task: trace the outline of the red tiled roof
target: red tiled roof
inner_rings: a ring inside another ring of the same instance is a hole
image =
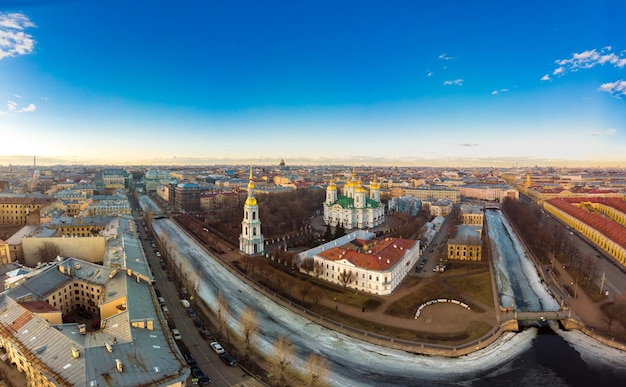
[[[336,261],[344,259],[353,264],[357,267],[369,270],[384,271],[392,267],[404,257],[406,250],[412,248],[417,241],[398,238],[386,238],[374,246],[366,253],[351,250],[341,247],[333,248],[319,254],[319,256],[327,260],[331,260]]]
[[[572,204],[583,202],[601,203],[608,204],[610,198],[557,198],[546,201],[550,204],[572,216],[592,227],[623,247],[626,248],[626,228],[618,223],[597,213],[591,213]],[[614,198],[614,199],[623,203],[620,199]],[[617,203],[612,203],[616,205]]]

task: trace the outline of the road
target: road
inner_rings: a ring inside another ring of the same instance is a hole
[[[143,225],[144,218],[134,211],[143,248],[156,280],[155,288],[165,300],[170,316],[170,326],[175,327],[180,331],[184,345],[178,345],[182,353],[190,352],[198,363],[199,367],[210,377],[213,386],[230,386],[243,382],[248,382],[252,379],[239,366],[233,367],[227,366],[209,346],[209,342],[202,337],[199,330],[190,317],[180,301],[182,297],[175,281],[168,281],[168,274],[175,274],[173,267],[168,266],[168,270],[162,270],[160,263],[161,258],[167,261],[165,252],[161,251],[162,257],[156,257],[155,249],[152,245],[154,239]],[[190,378],[187,385],[192,385]]]

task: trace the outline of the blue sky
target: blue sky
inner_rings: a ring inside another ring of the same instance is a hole
[[[0,0],[0,164],[30,164],[35,154],[40,164],[81,163],[150,164],[277,163],[282,157],[289,164],[430,165],[453,166],[474,165],[497,166],[557,165],[626,166],[626,38],[621,21],[626,5],[623,1],[541,1],[515,2],[489,1],[307,1],[281,2],[188,0],[181,5],[170,1],[90,1]]]

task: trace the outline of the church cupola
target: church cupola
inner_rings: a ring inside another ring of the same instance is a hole
[[[257,201],[254,196],[254,182],[252,172],[252,167],[250,167],[250,174],[248,186],[248,196],[245,202],[242,224],[242,231],[240,237],[240,251],[245,254],[252,255],[262,254],[264,251],[264,239],[261,233],[261,224],[259,214],[259,209]]]

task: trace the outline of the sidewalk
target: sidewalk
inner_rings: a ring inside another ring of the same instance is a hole
[[[568,297],[567,302],[573,313],[588,326],[600,331],[609,332],[609,327],[608,320],[601,309],[602,305],[611,301],[607,299],[596,303],[583,291],[579,288],[576,294],[577,298]],[[557,280],[563,285],[567,285],[576,281],[563,266],[563,264],[559,263],[550,268],[558,274]],[[614,321],[611,326],[611,334],[615,335],[624,333],[626,328]]]

